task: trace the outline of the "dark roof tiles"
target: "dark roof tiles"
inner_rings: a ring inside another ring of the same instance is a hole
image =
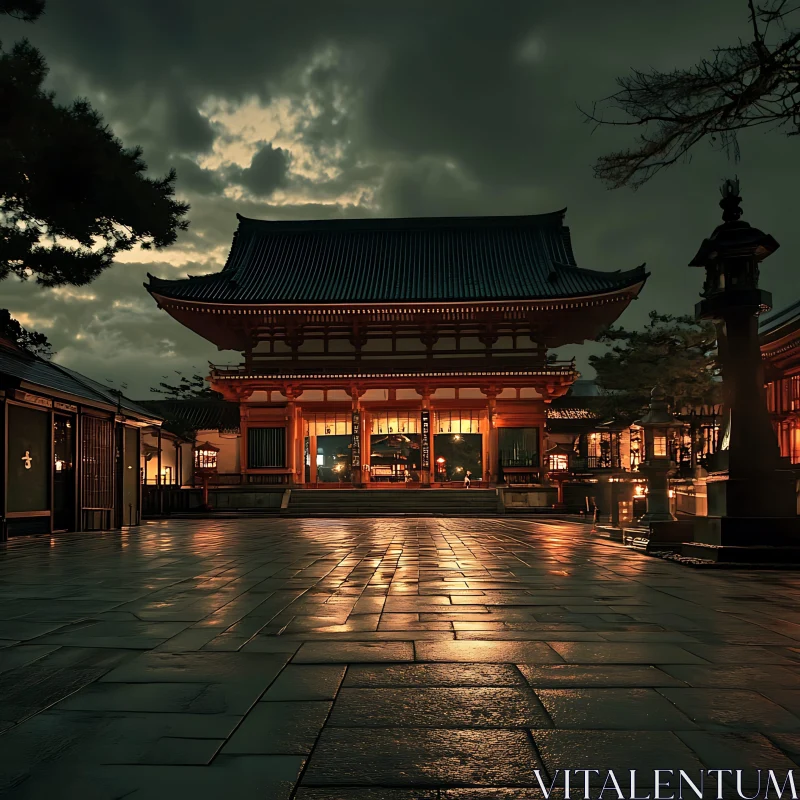
[[[46,389],[75,397],[86,402],[119,408],[124,412],[129,412],[148,419],[158,419],[157,415],[147,409],[123,396],[119,396],[108,387],[66,367],[45,360],[23,351],[0,345],[0,374]]]
[[[169,423],[180,422],[180,427],[197,431],[206,430],[229,431],[238,430],[240,425],[240,416],[239,407],[237,403],[214,399],[200,399],[178,400],[163,399],[138,401],[142,405],[165,419],[164,427],[170,429],[175,426]]]
[[[625,272],[607,273],[577,268],[568,229],[563,223],[564,211],[547,214],[511,217],[479,217],[295,221],[264,221],[241,218],[226,265],[220,273],[178,280],[163,280],[150,276],[149,291],[173,298],[219,303],[311,303],[499,300],[561,298],[607,293],[642,282],[646,276],[643,267]]]

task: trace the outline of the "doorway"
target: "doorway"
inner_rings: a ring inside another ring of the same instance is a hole
[[[463,483],[468,472],[473,483],[482,479],[482,435],[473,433],[441,433],[434,436],[435,469],[435,476],[436,482],[455,482]]]
[[[75,473],[75,416],[55,413],[53,427],[54,462],[53,483],[53,527],[55,531],[70,531],[75,529],[75,502],[76,496]]]
[[[483,478],[483,445],[482,414],[481,409],[453,409],[437,411],[434,418],[433,450],[434,454],[434,482],[439,483],[456,483],[463,484],[468,472],[473,486]]]
[[[304,442],[305,482],[312,485],[321,484],[328,486],[352,484],[352,413],[346,412],[309,413],[304,419],[305,435]]]
[[[390,410],[378,409],[371,413],[369,448],[370,482],[375,484],[416,482],[420,481],[421,447],[420,424],[420,412],[416,410]]]

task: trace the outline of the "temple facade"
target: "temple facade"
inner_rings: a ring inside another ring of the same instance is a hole
[[[223,350],[241,353],[240,364],[210,368],[211,387],[240,408],[238,466],[241,483],[313,487],[384,487],[401,483],[424,487],[462,485],[469,476],[472,487],[539,483],[545,468],[544,435],[549,403],[565,394],[578,376],[574,362],[556,361],[547,354],[553,349],[593,339],[638,296],[647,278],[644,265],[627,271],[603,272],[577,267],[563,211],[530,216],[306,221],[261,221],[241,217],[227,262],[222,272],[179,280],[150,279],[146,287],[161,309]]]
[[[781,454],[793,466],[800,465],[800,301],[780,311],[766,316],[760,321],[759,334],[762,357],[764,361],[768,408],[777,436]]]

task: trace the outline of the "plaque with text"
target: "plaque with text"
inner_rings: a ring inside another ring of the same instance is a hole
[[[430,410],[422,410],[421,415],[421,449],[420,458],[421,462],[420,466],[422,470],[430,470]]]
[[[360,412],[354,411],[352,414],[352,436],[351,459],[351,470],[361,469],[361,431],[360,420],[361,422]]]

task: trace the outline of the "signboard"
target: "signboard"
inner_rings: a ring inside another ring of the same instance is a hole
[[[7,448],[8,458],[7,481],[7,511],[13,513],[49,511],[50,507],[50,480],[53,461],[51,454],[52,426],[49,414],[44,409],[10,405],[8,409],[8,429]]]
[[[13,395],[15,399],[31,404],[48,408],[52,407],[53,401],[47,398],[38,396],[22,391],[13,391]]]
[[[77,410],[77,406],[67,403],[56,401],[54,401],[53,405],[55,409],[68,412],[76,413],[78,409]]]
[[[360,411],[352,411],[352,423],[351,428],[352,436],[351,459],[351,470],[361,470],[361,430],[360,421],[361,423]]]
[[[420,467],[422,471],[430,469],[430,410],[421,410],[421,441],[420,456],[421,462]]]

